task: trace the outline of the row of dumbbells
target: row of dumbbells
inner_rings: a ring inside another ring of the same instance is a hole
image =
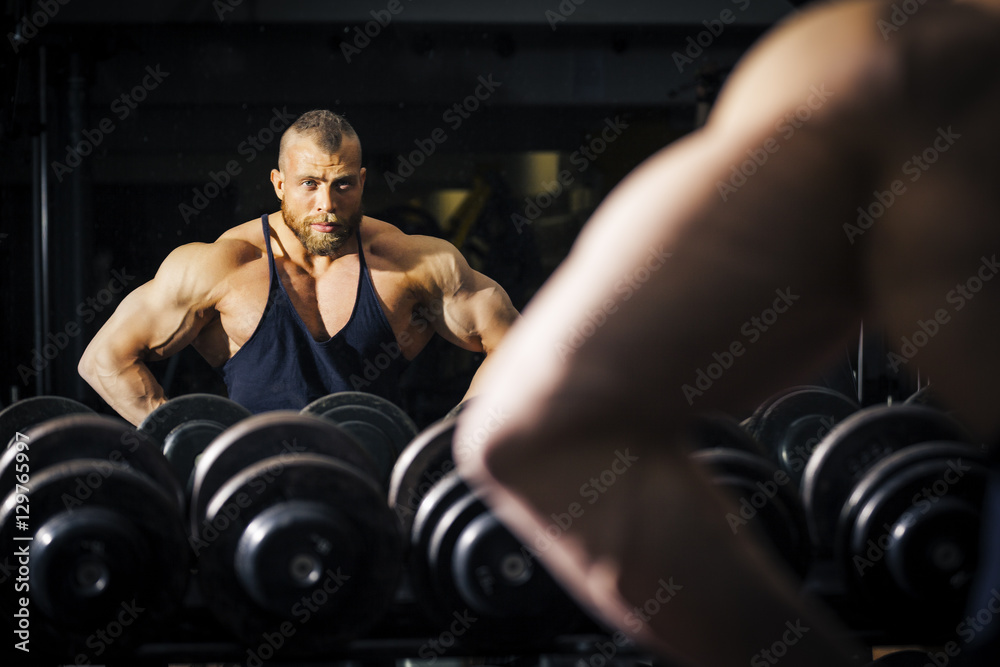
[[[295,654],[316,654],[336,650],[347,641],[374,632],[389,615],[420,636],[444,632],[446,647],[530,646],[577,627],[582,616],[543,569],[455,475],[451,449],[454,415],[420,432],[397,406],[367,394],[347,392],[322,398],[300,412],[274,412],[254,416],[228,399],[207,395],[180,396],[155,410],[137,429],[66,399],[47,397],[23,401],[0,413],[0,436],[12,440],[0,463],[0,487],[9,493],[0,513],[0,544],[29,544],[30,622],[35,650],[98,659],[95,649],[127,652],[142,642],[170,640],[162,632],[171,620],[205,606],[240,645]],[[14,618],[23,596],[9,583],[0,592],[6,619]],[[136,616],[123,628],[122,609]],[[109,627],[122,637],[104,643]],[[27,474],[17,489],[18,463]]]
[[[986,452],[952,416],[917,400],[862,408],[853,400],[826,387],[802,386],[789,389],[770,398],[742,423],[719,415],[701,419],[692,440],[700,447],[693,455],[729,493],[735,504],[725,519],[734,533],[747,529],[766,536],[810,590],[828,599],[850,625],[870,635],[884,634],[919,642],[948,633],[961,618],[978,562],[980,518],[987,482]]]
[[[221,397],[198,395],[176,398],[150,415],[137,430],[61,398],[28,399],[0,413],[0,437],[13,442],[0,461],[0,489],[10,491],[0,514],[0,535],[13,558],[16,545],[30,544],[30,600],[36,639],[63,654],[93,652],[95,631],[120,628],[123,613],[141,609],[127,629],[132,643],[156,637],[162,623],[183,606],[203,605],[245,646],[277,635],[286,651],[320,653],[373,630],[389,610],[418,610],[403,617],[432,619],[418,633],[453,628],[469,646],[538,642],[579,626],[579,614],[526,550],[501,526],[454,473],[451,451],[452,417],[419,432],[396,406],[366,394],[331,395],[297,413],[272,413],[251,417],[243,408]],[[893,625],[906,631],[946,624],[960,612],[976,562],[979,510],[985,486],[984,454],[957,423],[942,412],[918,404],[860,409],[853,401],[828,389],[799,386],[772,398],[742,424],[723,418],[704,418],[693,437],[700,449],[694,455],[737,503],[724,519],[734,532],[762,530],[793,568],[848,613],[848,620],[868,629]],[[15,581],[0,589],[8,619],[21,609]],[[4,572],[18,572],[16,559],[4,562]]]

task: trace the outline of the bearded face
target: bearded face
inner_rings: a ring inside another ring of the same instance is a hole
[[[317,137],[309,134],[287,133],[283,138],[279,156],[280,169],[272,170],[271,179],[281,203],[281,211],[285,225],[290,229],[308,253],[315,256],[332,256],[338,254],[359,229],[363,216],[362,196],[366,171],[361,165],[361,143],[354,137],[344,137],[339,147],[331,153],[328,146],[317,143]]]
[[[284,221],[309,253],[320,256],[331,256],[337,253],[351,238],[359,227],[364,213],[360,208],[348,218],[342,218],[333,213],[309,215],[300,218],[295,216],[288,208],[286,199],[281,201],[281,209]],[[329,231],[315,229],[313,225],[332,227]]]

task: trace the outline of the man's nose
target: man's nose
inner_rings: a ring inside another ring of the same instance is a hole
[[[317,212],[325,213],[334,212],[334,202],[329,189],[324,188],[320,188],[317,194],[316,203]]]

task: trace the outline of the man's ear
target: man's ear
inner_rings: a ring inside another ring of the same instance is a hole
[[[367,174],[366,168],[362,167],[360,170],[360,185],[362,190],[363,190],[366,178],[366,172]]]
[[[284,179],[282,173],[277,169],[271,169],[270,179],[276,194],[279,200],[283,200],[283,193]]]

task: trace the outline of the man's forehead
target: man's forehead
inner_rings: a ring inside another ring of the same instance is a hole
[[[286,156],[288,160],[289,167],[298,169],[311,167],[334,168],[342,170],[360,169],[361,150],[359,141],[353,137],[344,136],[339,149],[335,153],[330,153],[319,145],[309,135],[296,135],[287,145]]]

